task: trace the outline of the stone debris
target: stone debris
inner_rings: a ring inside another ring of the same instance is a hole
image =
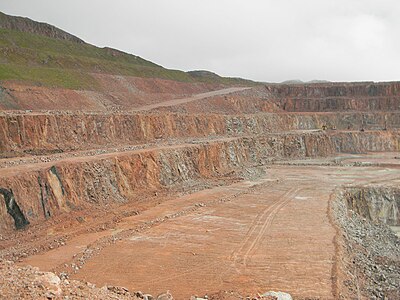
[[[342,263],[345,270],[347,279],[343,281],[343,293],[348,293],[347,297],[356,297],[358,293],[364,295],[369,299],[400,299],[400,239],[392,232],[388,226],[380,222],[373,222],[363,217],[357,213],[349,209],[345,203],[350,203],[349,193],[339,192],[332,204],[333,214],[341,232],[339,241],[345,252],[345,258]],[[381,188],[380,190],[381,196],[387,198]],[[373,193],[373,187],[369,187],[369,193]]]
[[[40,285],[42,285],[47,291],[46,295],[47,294],[51,295],[54,297],[59,296],[62,294],[62,290],[60,285],[61,283],[61,279],[53,273],[47,272],[46,272],[41,275],[38,275],[38,279],[37,279],[35,284],[39,286]]]
[[[263,294],[262,296],[265,297],[275,297],[276,299],[277,300],[292,300],[292,298],[290,294],[284,292],[280,292],[270,291],[268,292]]]
[[[88,283],[84,283],[80,281],[66,279],[65,276],[59,277],[53,273],[49,272],[40,272],[36,267],[19,267],[10,261],[0,260],[0,298],[3,299],[90,299],[105,299],[138,300],[153,300],[154,298],[149,295],[145,294],[131,292],[127,289],[123,287],[111,286],[105,286],[97,289],[94,284]],[[171,295],[171,298],[159,298],[164,300],[173,299]]]
[[[165,293],[161,294],[157,296],[156,300],[172,300],[174,299],[170,292],[168,291]]]

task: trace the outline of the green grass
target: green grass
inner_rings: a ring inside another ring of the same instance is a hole
[[[182,71],[167,69],[137,56],[106,48],[99,48],[92,45],[72,42],[50,38],[40,35],[4,29],[0,29],[0,80],[17,80],[40,85],[73,89],[91,89],[96,90],[100,87],[91,73],[101,73],[130,76],[159,78],[185,82],[215,82],[229,85],[242,84],[251,84],[252,82],[240,79],[219,77],[213,79],[194,76]]]
[[[104,48],[99,48],[89,44],[81,44],[73,42],[49,38],[44,36],[16,31],[12,30],[0,29],[0,48],[12,48],[29,49],[35,52],[40,53],[58,56],[64,56],[88,58],[111,61],[122,63],[159,67],[155,64],[139,57],[121,52],[117,53]]]
[[[31,84],[52,87],[61,87],[69,89],[97,89],[98,85],[97,81],[90,74],[76,70],[60,69],[51,68],[31,67],[20,65],[0,64],[0,80],[14,80],[23,81]]]

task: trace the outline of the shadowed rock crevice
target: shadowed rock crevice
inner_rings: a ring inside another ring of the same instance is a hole
[[[48,207],[48,190],[49,188],[46,182],[44,182],[43,178],[40,176],[38,176],[38,182],[40,189],[40,201],[45,219],[49,219],[47,218],[51,217],[51,213]]]
[[[29,221],[26,218],[15,200],[14,193],[13,195],[12,189],[8,190],[4,188],[0,188],[0,194],[2,194],[4,198],[7,211],[12,217],[14,220],[16,230],[17,229],[22,229],[29,225]]]

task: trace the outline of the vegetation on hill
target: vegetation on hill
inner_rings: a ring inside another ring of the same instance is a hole
[[[159,78],[187,82],[213,82],[232,85],[237,84],[254,84],[253,82],[241,79],[221,77],[217,75],[212,78],[196,73],[167,69],[140,57],[109,48],[100,48],[86,43],[76,37],[45,23],[39,23],[26,18],[12,17],[0,13],[0,80],[14,80],[23,81],[31,84],[74,89],[97,89],[98,85],[91,73],[100,73],[131,76]]]
[[[0,12],[0,28],[5,29],[10,29],[14,30],[42,35],[63,40],[68,40],[79,43],[84,43],[84,41],[75,36],[49,24],[35,21],[25,17],[11,16]]]
[[[248,80],[240,78],[228,77],[222,77],[215,73],[209,71],[203,70],[196,70],[194,71],[189,71],[187,72],[191,77],[197,81],[199,81],[203,82],[210,83],[216,82],[228,85],[245,85],[250,86],[257,85],[258,83]]]

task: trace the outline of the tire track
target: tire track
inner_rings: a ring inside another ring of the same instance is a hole
[[[241,189],[235,193],[215,199],[206,204],[202,203],[201,206],[197,203],[182,210],[178,210],[169,214],[165,215],[139,223],[130,228],[125,229],[115,234],[111,234],[101,238],[90,244],[80,253],[73,257],[73,259],[54,268],[50,271],[57,273],[74,274],[78,273],[80,268],[89,260],[96,256],[100,255],[102,250],[106,247],[114,245],[119,241],[129,238],[136,234],[146,231],[165,222],[167,222],[195,212],[201,209],[204,209],[229,202],[240,196],[253,193],[263,186],[265,186],[265,183],[256,183],[252,185]],[[186,272],[182,272],[182,276],[192,271],[191,269]],[[169,278],[165,278],[165,280],[169,280]]]
[[[247,266],[247,261],[252,255],[259,244],[261,240],[270,226],[271,226],[274,219],[278,212],[291,201],[292,197],[299,191],[299,188],[291,188],[282,195],[279,200],[275,201],[273,204],[267,207],[252,225],[250,230],[246,233],[246,237],[238,250],[234,251],[230,258],[234,261],[235,265],[241,261],[241,265]],[[261,227],[257,233],[257,229],[260,225]]]
[[[246,234],[246,236],[239,249],[233,251],[233,252],[230,257],[230,259],[234,261],[235,263],[238,262],[238,255],[244,250],[246,245],[249,241],[259,225],[265,214],[267,214],[278,202],[279,204],[279,200],[276,200],[273,204],[265,208],[265,210],[255,218]]]
[[[251,246],[246,253],[244,257],[244,263],[245,267],[247,264],[247,260],[251,254],[255,252],[256,246],[258,247],[260,243],[260,241],[265,234],[269,227],[271,226],[274,219],[278,212],[291,201],[293,196],[299,191],[299,188],[291,188],[282,198],[284,199],[277,205],[276,205],[265,221],[257,237],[253,242]]]

